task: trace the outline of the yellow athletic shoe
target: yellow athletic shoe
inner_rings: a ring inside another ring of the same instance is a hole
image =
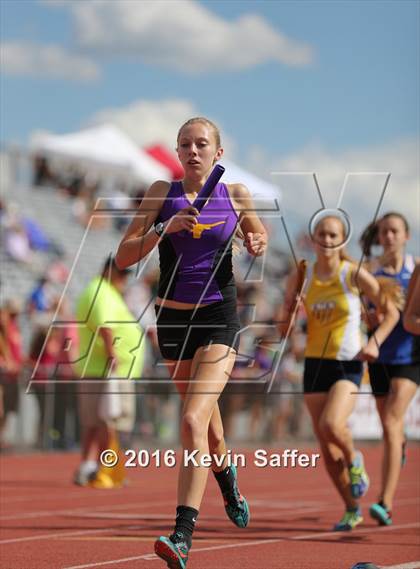
[[[362,517],[360,508],[356,508],[354,509],[350,509],[346,510],[344,515],[342,519],[333,527],[334,531],[350,531],[354,529],[358,525],[363,522],[363,517]]]
[[[351,486],[351,493],[353,497],[357,499],[360,498],[366,494],[369,488],[370,481],[364,465],[363,454],[357,450],[354,462],[352,464],[349,469],[350,482]]]
[[[110,476],[103,472],[99,471],[94,479],[90,481],[87,485],[89,487],[99,489],[111,489],[121,487],[121,485],[116,485]]]

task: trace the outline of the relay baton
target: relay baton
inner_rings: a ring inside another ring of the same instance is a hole
[[[287,320],[280,325],[280,331],[281,335],[288,337],[292,330],[294,325],[297,314],[302,298],[304,288],[306,280],[307,266],[307,260],[301,260],[298,265],[297,270],[297,280],[292,304],[289,310],[289,314],[287,316]]]
[[[210,196],[213,190],[225,171],[225,169],[221,164],[216,164],[202,188],[195,199],[192,205],[195,209],[196,208],[200,213],[206,202]]]
[[[206,202],[210,196],[216,185],[225,171],[224,167],[218,164],[216,164],[197,196],[191,206],[196,208],[200,213]],[[191,234],[186,230],[182,230],[179,234],[185,237]]]

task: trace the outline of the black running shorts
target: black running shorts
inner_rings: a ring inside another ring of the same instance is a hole
[[[415,383],[417,386],[420,385],[420,364],[399,364],[401,365],[385,364],[377,362],[369,365],[369,374],[372,391],[374,396],[384,396],[388,394],[390,389],[391,380],[397,378],[407,379]]]
[[[154,306],[157,318],[157,330],[159,346],[163,358],[170,361],[192,359],[198,348],[220,343],[238,351],[240,325],[236,305],[236,299],[228,299],[195,309],[184,310]]]
[[[355,388],[359,388],[363,373],[363,362],[356,360],[347,361],[316,358],[306,358],[304,369],[304,393],[309,393],[328,392],[332,385],[341,380],[348,380],[355,384]]]

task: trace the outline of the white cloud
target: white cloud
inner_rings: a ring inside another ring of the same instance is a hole
[[[298,221],[306,227],[312,214],[321,207],[314,181],[310,173],[315,172],[326,207],[336,208],[340,192],[347,174],[347,183],[341,206],[349,215],[353,224],[354,246],[362,229],[373,217],[381,196],[387,172],[392,173],[379,213],[381,215],[389,211],[398,211],[407,217],[412,228],[413,238],[411,248],[419,254],[419,221],[420,207],[419,176],[419,140],[407,138],[378,146],[350,149],[340,152],[333,152],[317,143],[285,156],[267,158],[267,153],[257,146],[250,150],[248,166],[261,175],[280,186],[282,193],[282,204],[287,224],[289,218],[293,226]],[[282,172],[273,176],[272,172]]]
[[[402,139],[385,145],[353,148],[337,152],[331,151],[319,143],[313,143],[292,154],[274,157],[264,148],[256,146],[250,149],[245,159],[241,161],[235,155],[236,142],[225,131],[217,117],[210,117],[220,127],[226,155],[234,161],[238,161],[243,167],[280,187],[282,194],[282,208],[288,223],[295,227],[305,227],[313,213],[322,207],[311,174],[296,175],[297,172],[315,172],[326,207],[336,207],[341,188],[348,173],[347,185],[341,205],[353,221],[355,238],[359,235],[363,227],[372,219],[380,197],[386,175],[377,173],[391,172],[391,177],[380,212],[392,210],[400,211],[409,219],[415,238],[418,233],[419,206],[419,142],[414,139]],[[191,101],[180,99],[167,99],[162,101],[138,100],[125,107],[101,110],[92,117],[90,123],[96,124],[110,122],[121,128],[141,147],[159,142],[170,148],[174,148],[179,127],[189,118],[203,114]],[[271,175],[280,171],[281,175]]]
[[[54,45],[40,45],[31,43],[10,41],[1,43],[0,48],[1,69],[3,73],[14,75],[40,77],[48,77],[72,80],[76,81],[89,82],[95,81],[99,78],[100,74],[99,68],[91,59],[68,52],[60,46]]]
[[[136,101],[125,107],[104,109],[96,113],[89,122],[92,124],[111,123],[119,127],[140,146],[145,146],[161,142],[171,149],[175,148],[178,130],[185,121],[192,117],[203,115],[191,101],[179,99],[167,99],[162,101],[140,100]],[[235,145],[231,138],[223,132],[222,126],[215,116],[214,121],[221,130],[223,148],[232,156],[234,152]]]
[[[194,0],[121,0],[117,1],[101,0],[91,0],[87,2],[72,2],[60,0],[52,0],[44,4],[68,7],[74,17],[77,42],[81,48],[94,53],[137,57],[146,63],[190,73],[237,70],[249,68],[263,63],[276,62],[291,66],[302,66],[310,64],[314,58],[314,50],[309,45],[290,39],[270,25],[267,21],[257,14],[246,14],[233,21],[225,20]]]

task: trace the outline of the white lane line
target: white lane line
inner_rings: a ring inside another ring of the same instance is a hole
[[[139,504],[134,504],[131,502],[126,504],[122,503],[118,505],[83,507],[73,509],[47,510],[0,516],[0,522],[21,519],[26,519],[46,517],[50,517],[58,515],[63,515],[82,514],[86,512],[86,517],[92,517],[89,513],[109,509],[111,512],[113,509],[124,508],[131,509],[140,508]],[[297,508],[316,508],[323,511],[324,502],[319,502],[310,501],[306,502],[300,502],[296,504]],[[295,509],[293,503],[289,501],[287,503],[279,501],[278,503],[272,502],[270,509],[285,510]],[[141,506],[149,505],[151,506],[166,505],[168,501],[152,502],[154,501],[146,502],[142,501]],[[253,508],[260,507],[266,509],[269,507],[252,500],[248,502]],[[213,500],[212,504],[220,506],[220,498],[217,500]],[[413,503],[415,499],[407,501]],[[139,515],[143,515],[141,512]]]
[[[76,535],[88,535],[96,533],[104,533],[116,531],[120,528],[113,527],[84,530],[83,529],[70,532],[65,532],[52,534],[52,533],[34,535],[23,537],[17,537],[0,540],[0,545],[4,545],[12,543],[19,543],[29,541],[34,541],[47,539],[71,537]],[[141,514],[139,512],[137,523],[135,526],[124,526],[124,530],[137,530],[144,529],[144,523],[141,518]],[[307,509],[298,510],[294,508],[289,511],[294,513],[303,514],[307,513]],[[168,521],[172,519],[170,513],[165,517]],[[214,518],[210,516],[203,519],[220,519],[220,517]],[[325,510],[317,508],[317,512]],[[87,520],[91,516],[84,516]],[[287,512],[287,510],[283,510],[283,512]]]
[[[52,500],[56,501],[73,500],[78,497],[82,498],[86,497],[86,488],[79,488],[81,489],[70,492],[65,488],[65,495],[63,495],[64,488],[57,489],[57,494],[47,496],[43,496],[38,500],[43,502]],[[6,504],[10,504],[27,501],[32,502],[38,498],[32,494],[28,496],[0,497],[0,505],[4,507]],[[287,492],[287,500],[296,493],[300,498],[306,494],[313,496],[313,490],[298,489]],[[401,482],[399,485],[399,489],[406,488],[413,486],[418,487],[418,482]],[[105,490],[95,489],[95,496],[109,496],[109,490]],[[272,501],[267,498],[267,500],[255,500],[254,505],[266,504],[269,508]],[[328,495],[332,492],[329,487],[324,489],[317,489],[317,494],[324,494]],[[371,484],[370,489],[374,491],[377,486],[379,490],[379,485],[374,485]],[[218,501],[210,498],[209,504],[218,503]],[[0,517],[0,519],[13,519],[8,517]],[[131,487],[135,490],[135,485]],[[33,512],[28,512],[30,516]],[[279,496],[279,501],[281,500],[281,496]],[[259,488],[258,493],[261,493]],[[17,516],[18,514],[13,514]]]
[[[295,507],[291,503],[285,504],[281,504],[277,507],[273,504],[270,512],[264,512],[264,518],[281,520],[280,516],[286,514],[293,513],[300,515],[337,510],[336,506],[330,504],[326,506],[324,502],[317,505],[313,502],[308,502],[306,506],[304,502],[300,502],[299,506]],[[123,520],[141,521],[145,519],[160,519],[165,520],[169,518],[172,520],[173,513],[163,514],[159,514],[140,512],[132,514],[126,513],[116,514],[112,512],[94,512],[81,513],[80,517],[85,518]],[[406,505],[411,505],[416,502],[420,502],[420,499],[403,499],[395,501],[395,505],[401,506]],[[220,520],[220,516],[214,515],[205,515],[199,518],[202,521]],[[254,501],[250,500],[249,504],[254,512],[256,508]],[[259,521],[258,514],[254,514],[254,523]],[[220,504],[220,500],[214,503]]]
[[[90,534],[96,532],[100,533],[116,531],[115,527],[109,528],[102,528],[87,530],[79,530],[73,532],[50,534],[52,533],[0,540],[0,545],[29,541],[44,540],[50,538],[57,538],[78,535],[83,535],[85,532]],[[289,510],[282,510],[283,514],[290,512],[300,515],[315,512],[324,512],[336,509],[334,506],[329,505],[322,508],[315,508],[311,507],[293,508]],[[368,533],[376,531],[390,531],[398,528],[402,529],[412,527],[419,527],[419,523],[409,524],[396,526],[378,527],[362,529],[358,529],[356,533]],[[288,539],[296,540],[313,539],[333,536],[344,535],[340,532],[331,531],[322,533],[309,534]],[[103,507],[97,506],[98,511],[103,509],[107,510],[118,509],[121,507],[127,508],[138,507],[138,505],[132,504],[127,506],[121,505]],[[143,513],[138,512],[138,524],[134,529],[144,528],[144,524],[142,518]],[[95,516],[90,515],[92,512],[92,508],[85,508],[88,510],[87,515],[82,516],[84,512],[73,512],[87,519]],[[170,519],[170,513],[165,517]],[[214,519],[211,516],[207,519]],[[7,530],[7,527],[2,528]],[[129,526],[124,529],[129,529]],[[142,506],[147,505],[143,503]],[[156,503],[151,504],[156,505]]]
[[[415,561],[413,562],[405,563],[397,565],[387,566],[381,566],[381,569],[420,569],[420,561]]]
[[[115,514],[113,510],[124,509],[128,510],[148,506],[167,506],[167,501],[151,501],[149,502],[141,502],[141,505],[131,503],[122,503],[108,506],[82,507],[73,509],[40,511],[23,514],[17,514],[6,516],[0,516],[0,522],[21,519],[25,519],[60,516],[71,516],[76,515],[82,518],[121,519],[134,519],[139,521],[146,516],[149,519],[172,519],[173,513],[164,514],[146,513],[142,511],[138,511],[133,514],[127,513]],[[308,502],[306,506],[304,502],[300,502],[300,507],[294,507],[292,503],[288,503],[287,505],[279,504],[279,508],[284,513],[296,511],[296,513],[304,513],[316,511],[325,511],[326,508],[319,507],[324,504],[320,502],[318,506],[314,507],[314,502]],[[213,519],[220,519],[220,516],[204,516],[202,519],[208,520]],[[254,501],[250,501],[251,506],[255,507]],[[273,512],[271,516],[278,516],[278,513]],[[220,506],[220,498],[216,503]],[[326,509],[332,509],[330,505]],[[2,529],[8,529],[6,525]],[[0,544],[3,543],[0,539]]]
[[[82,488],[78,491],[68,492],[68,489],[60,488],[61,489],[56,488],[52,490],[57,490],[57,494],[47,496],[43,496],[38,499],[42,502],[61,499],[59,501],[70,500],[79,497],[85,497],[86,489]],[[32,494],[28,496],[15,496],[1,497],[0,501],[0,505],[12,504],[27,501],[33,503],[37,498]],[[288,498],[296,494],[300,497],[306,494],[313,495],[313,490],[297,489],[287,493]],[[399,483],[399,489],[413,486],[418,486],[418,482],[409,483],[407,482]],[[95,489],[95,496],[104,495],[108,495],[109,491],[105,490]],[[330,494],[331,492],[330,488],[324,489],[317,489],[317,494]],[[370,489],[375,490],[376,486],[371,484]],[[65,495],[61,494],[65,489]],[[379,485],[377,485],[377,486],[379,490]]]
[[[61,500],[72,500],[78,497],[82,497],[86,490],[85,488],[80,488],[80,490],[71,492],[67,491],[68,489],[63,487],[59,489],[57,488],[52,489],[52,495],[44,496],[37,496],[37,494],[32,493],[31,495],[23,496],[16,496],[2,497],[0,501],[2,506],[9,504],[21,503],[26,501],[31,502],[38,501],[42,502],[60,499]],[[105,494],[108,490],[103,490],[102,493]],[[64,496],[63,494],[63,490],[67,490]],[[99,493],[102,490],[97,489]]]
[[[84,569],[101,566],[107,565],[111,565],[119,563],[124,563],[132,561],[149,560],[149,555],[145,555],[141,556],[138,556],[107,561],[97,563],[81,565],[74,566],[62,568],[65,569]],[[159,558],[155,556],[156,559],[160,559]]]
[[[35,517],[51,517],[57,515],[68,515],[88,513],[98,511],[120,509],[124,508],[129,509],[139,508],[139,504],[135,504],[131,503],[123,503],[107,506],[87,506],[74,509],[58,510],[50,510],[9,515],[0,517],[0,521],[7,521],[19,519],[29,519]],[[146,506],[166,505],[168,501],[161,501],[159,502],[151,501],[149,502],[141,502],[141,506],[148,505]]]
[[[106,512],[97,517],[107,518],[106,511],[108,510],[111,512],[116,509],[122,509],[126,508],[127,510],[139,508],[138,504],[131,503],[102,506],[82,507],[74,509],[52,510],[47,510],[0,516],[0,522],[24,519],[72,515],[79,515],[86,518],[95,517],[95,512]],[[334,506],[329,506],[325,507],[325,502],[318,501],[300,501],[295,503],[288,500],[286,501],[270,502],[263,500],[251,500],[249,502],[253,509],[260,508],[280,511],[280,513],[286,513],[285,510],[292,511],[299,513],[310,513],[318,511],[329,511],[337,508]],[[409,505],[420,502],[420,498],[402,498],[395,502],[398,506]],[[150,506],[166,505],[168,501],[152,502],[142,502],[141,506],[152,505]],[[138,515],[120,514],[119,519],[146,516],[142,511]],[[209,501],[214,505],[220,505],[220,499]],[[273,512],[272,515],[278,515]],[[109,517],[114,516],[111,513]],[[163,519],[168,516],[162,516]],[[210,519],[208,516],[204,519]]]
[[[401,529],[408,529],[413,528],[420,527],[420,522],[416,522],[414,523],[404,524],[398,525],[394,525],[383,527],[377,527],[362,529],[364,528],[358,528],[354,533],[350,532],[341,532],[333,531],[314,534],[301,535],[296,537],[292,537],[288,539],[295,540],[306,540],[321,539],[332,536],[340,537],[357,534],[364,533],[391,531]]]
[[[292,537],[293,538],[288,537],[248,542],[206,547],[192,550],[191,554],[207,551],[213,551],[232,548],[280,543],[284,541],[294,541],[300,539],[318,538],[333,535],[338,535],[338,532],[326,532],[321,534],[317,533],[304,536]],[[147,560],[151,561],[159,559],[155,554],[147,554],[142,556],[117,559],[89,564],[66,567],[62,569],[87,569],[132,561]],[[388,531],[411,528],[420,526],[420,523],[414,523],[410,524],[407,524],[384,527],[385,528],[372,528],[364,531],[364,533],[372,531]],[[401,569],[416,569],[418,566],[406,567],[403,565]],[[385,569],[400,569],[398,566],[394,568],[382,568]],[[364,530],[357,530],[357,534],[361,533]]]
[[[107,533],[115,531],[120,528],[111,527],[113,528],[105,528],[85,530],[81,530],[70,532],[65,532],[53,534],[43,534],[39,535],[16,538],[1,540],[0,544],[5,544],[25,542],[30,541],[43,540],[51,538],[57,538],[68,537],[78,535],[84,535],[100,533]],[[138,526],[128,526],[123,529],[127,530],[133,530],[146,529],[142,526],[136,525]]]
[[[144,560],[155,561],[161,559],[154,554],[148,554],[140,556],[113,560],[81,565],[62,568],[63,569],[89,569],[89,568],[133,561]],[[276,543],[282,540],[277,539],[272,539],[270,540],[263,540],[248,542],[237,544],[231,544],[194,549],[193,553],[208,551],[213,551],[222,549],[226,549],[240,547],[252,546],[270,543]]]

